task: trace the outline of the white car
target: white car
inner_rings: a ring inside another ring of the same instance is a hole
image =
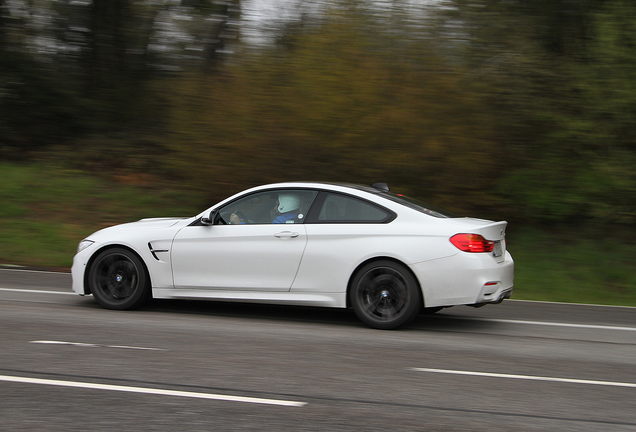
[[[432,312],[454,305],[481,305],[500,302],[512,294],[514,263],[506,248],[505,233],[507,222],[450,217],[412,199],[390,192],[386,184],[376,184],[370,187],[350,184],[294,182],[259,186],[234,195],[193,217],[145,219],[100,230],[81,241],[72,266],[73,290],[80,295],[92,294],[102,306],[112,309],[130,309],[151,298],[183,298],[352,308],[363,322],[374,328],[391,329],[406,324],[422,310]]]

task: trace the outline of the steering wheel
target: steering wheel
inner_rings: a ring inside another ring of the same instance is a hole
[[[247,224],[248,223],[248,219],[247,218],[243,212],[239,210],[237,210],[232,213],[236,214],[241,220],[241,221]]]

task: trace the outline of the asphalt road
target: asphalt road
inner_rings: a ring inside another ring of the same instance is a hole
[[[116,312],[100,308],[91,297],[79,297],[70,292],[70,274],[0,270],[0,431],[508,431],[636,431],[636,308],[626,308],[511,301],[478,309],[459,307],[446,309],[433,316],[421,316],[408,327],[397,331],[372,330],[359,323],[351,311],[187,301],[157,301],[138,311]]]

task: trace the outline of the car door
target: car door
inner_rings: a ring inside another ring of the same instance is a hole
[[[291,292],[346,292],[347,283],[357,265],[367,257],[382,253],[391,247],[392,228],[389,223],[396,218],[395,213],[374,203],[347,194],[323,191],[317,197],[305,223],[309,240]]]
[[[303,222],[303,209],[299,208],[296,217],[281,224],[271,222],[276,218],[277,197],[283,193],[293,193],[301,197],[300,202],[308,208],[317,192],[313,191],[288,191],[272,190],[249,195],[226,205],[218,211],[220,219],[216,224],[208,226],[197,224],[183,228],[174,239],[171,255],[175,288],[229,290],[280,291],[289,291],[297,272],[307,241],[306,231]],[[231,220],[231,214],[241,214],[241,222],[237,224],[222,224]]]

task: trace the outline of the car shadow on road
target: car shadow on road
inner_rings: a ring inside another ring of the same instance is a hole
[[[352,310],[306,306],[296,306],[217,301],[199,300],[176,300],[154,299],[142,309],[151,312],[158,312],[184,314],[193,314],[247,319],[279,321],[286,321],[325,323],[345,325],[356,325],[360,324]]]
[[[414,330],[440,331],[443,332],[467,332],[484,331],[498,327],[500,324],[493,322],[475,320],[466,315],[453,313],[450,309],[446,309],[433,315],[419,314],[409,325],[405,327]]]
[[[321,325],[332,325],[362,328],[369,328],[359,321],[352,309],[330,308],[323,307],[244,303],[201,300],[155,299],[136,311],[147,313],[159,312],[173,314],[220,316],[230,318],[305,323],[315,323]],[[454,332],[484,330],[498,325],[496,323],[472,320],[468,316],[452,313],[453,309],[445,309],[435,314],[420,314],[411,322],[400,329],[404,331],[445,331]],[[95,301],[82,303],[83,307],[102,309]]]

